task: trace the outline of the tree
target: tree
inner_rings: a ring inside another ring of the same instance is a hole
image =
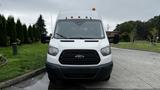
[[[7,20],[7,34],[10,38],[10,41],[11,43],[16,42],[17,36],[16,28],[14,20],[15,19],[11,16],[9,16]]]
[[[33,34],[35,41],[39,41],[40,39],[40,32],[39,31],[35,26],[34,24],[32,30],[33,28]]]
[[[158,30],[154,27],[155,28],[151,28],[149,34],[150,34],[149,37],[151,39],[151,43],[154,45],[157,45],[155,44],[158,34]]]
[[[32,28],[34,41],[37,41],[37,35],[36,30],[34,25],[33,24]]]
[[[28,30],[28,35],[31,43],[32,42],[34,41],[33,38],[33,30],[31,25],[29,25]]]
[[[134,43],[136,37],[136,33],[137,31],[135,27],[130,33],[130,42]]]
[[[150,31],[150,28],[154,28],[155,27],[158,31],[158,37],[160,37],[160,15],[158,16],[154,16],[156,17],[152,18],[147,21],[148,27],[148,31]],[[160,40],[160,39],[159,38],[159,40]]]
[[[7,46],[7,36],[6,25],[6,21],[5,17],[0,15],[0,46]]]
[[[28,35],[28,31],[26,26],[25,23],[22,27],[24,34],[24,43],[29,43],[28,38],[29,38]]]
[[[136,31],[136,39],[139,40],[147,40],[148,31],[147,30],[146,23],[145,22],[137,21],[136,22],[136,29],[135,27]]]
[[[40,15],[35,25],[36,27],[40,32],[40,34],[47,34],[47,32],[45,26],[45,22],[42,16],[43,15]]]
[[[127,42],[131,41],[130,38],[132,30],[134,30],[134,29],[136,25],[137,24],[133,21],[127,21],[129,22],[125,22],[121,24],[117,25],[115,31],[119,31],[120,33],[120,37],[121,41],[123,41]]]
[[[21,41],[22,44],[24,41],[24,35],[22,25],[19,19],[18,18],[16,25],[17,38]]]

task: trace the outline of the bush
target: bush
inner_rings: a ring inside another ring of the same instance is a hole
[[[2,55],[0,55],[0,66],[6,63],[6,58]]]

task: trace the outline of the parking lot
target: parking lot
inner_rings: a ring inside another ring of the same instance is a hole
[[[112,48],[113,59],[114,65],[113,71],[111,77],[111,78],[108,82],[104,81],[98,82],[89,81],[85,82],[86,81],[80,81],[82,82],[77,81],[71,82],[73,81],[64,82],[50,83],[48,79],[47,74],[45,73],[42,74],[20,83],[5,89],[6,90],[38,90],[57,89],[75,89],[73,88],[80,89],[95,88],[99,89],[102,88],[121,89],[160,89],[160,54],[158,53],[149,52],[143,51],[132,50],[124,49]]]

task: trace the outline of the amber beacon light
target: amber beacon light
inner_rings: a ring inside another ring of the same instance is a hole
[[[96,8],[92,8],[92,11],[96,11]]]

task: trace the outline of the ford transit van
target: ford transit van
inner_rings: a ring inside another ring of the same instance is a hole
[[[106,33],[104,29],[102,20],[100,16],[95,12],[97,11],[68,11],[64,12],[61,12],[58,16],[56,22],[55,27],[53,31],[52,36],[49,43],[48,54],[47,52],[46,68],[50,81],[59,80],[81,79],[96,80],[109,80],[112,70],[113,65],[112,58],[111,48]]]

